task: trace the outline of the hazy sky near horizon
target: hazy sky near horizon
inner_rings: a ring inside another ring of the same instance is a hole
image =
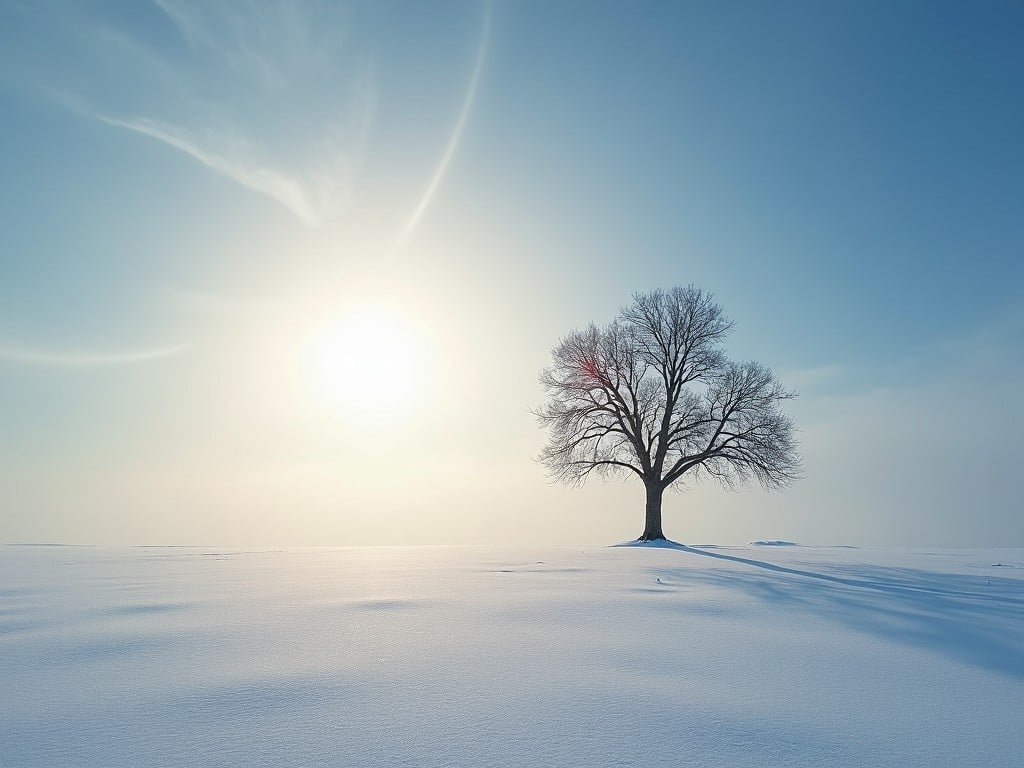
[[[823,544],[1024,545],[1019,476],[1024,410],[1024,7],[1010,2],[555,3],[75,2],[0,0],[0,542],[223,544],[608,543],[641,533],[643,493],[638,481],[553,488],[532,458],[544,440],[529,410],[542,400],[537,375],[558,338],[573,328],[608,319],[636,292],[691,282],[714,293],[737,325],[727,349],[738,358],[763,360],[802,394],[790,409],[800,427],[807,477],[786,494],[699,487],[665,497],[665,531],[686,543],[737,543],[768,537]]]

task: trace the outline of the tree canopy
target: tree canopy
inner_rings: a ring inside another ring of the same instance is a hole
[[[800,476],[801,460],[797,450],[793,422],[779,407],[794,396],[763,363],[731,361],[720,347],[733,326],[712,295],[691,285],[640,294],[609,323],[601,327],[592,324],[563,338],[551,352],[551,364],[540,373],[548,400],[535,412],[549,436],[539,458],[554,479],[576,485],[591,475],[637,474],[647,490],[647,518],[642,540],[665,538],[661,526],[662,491],[683,479],[711,476],[729,488],[755,478],[764,488],[784,488]]]

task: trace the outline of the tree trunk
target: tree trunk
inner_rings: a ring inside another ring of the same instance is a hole
[[[663,486],[653,483],[646,486],[646,496],[645,529],[638,541],[645,541],[664,540],[665,536],[662,530],[662,498],[664,490]]]

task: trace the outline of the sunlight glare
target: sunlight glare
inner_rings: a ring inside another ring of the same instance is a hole
[[[394,426],[400,424],[419,406],[425,381],[425,341],[412,318],[389,306],[370,305],[356,308],[332,321],[315,336],[311,349],[311,382],[320,400],[356,426]]]

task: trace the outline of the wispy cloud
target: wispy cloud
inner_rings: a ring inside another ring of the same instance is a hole
[[[376,91],[368,65],[359,50],[348,43],[346,10],[332,3],[282,3],[265,0],[217,5],[186,0],[153,0],[155,12],[149,24],[130,24],[116,15],[78,12],[73,35],[90,78],[68,71],[51,75],[43,89],[58,102],[91,119],[151,138],[254,192],[275,201],[309,227],[317,227],[346,212],[366,150],[376,108]]]
[[[345,26],[337,17],[338,6],[332,8],[333,14],[323,14],[323,7],[314,2],[296,3],[257,0],[243,3],[213,3],[188,0],[153,0],[153,4],[169,19],[195,54],[210,54],[226,67],[248,77],[255,76],[267,87],[278,88],[293,85],[297,74],[321,73],[332,66],[331,58],[322,41],[323,30],[317,22],[331,21],[328,26],[341,36]]]
[[[275,169],[248,164],[236,158],[231,158],[201,145],[199,139],[190,135],[187,130],[142,117],[134,118],[119,118],[96,114],[95,117],[103,122],[148,136],[183,152],[213,170],[221,173],[248,188],[276,200],[292,212],[306,224],[316,226],[321,223],[325,205],[324,200],[314,201],[301,181]]]
[[[59,367],[88,367],[111,366],[145,362],[169,357],[179,353],[188,348],[186,343],[146,350],[106,352],[62,351],[41,349],[0,343],[0,362]]]
[[[421,93],[420,62],[410,59],[411,68],[402,63],[405,52],[389,36],[381,36],[377,10],[356,13],[350,5],[320,0],[299,3],[262,0],[210,4],[201,0],[153,0],[132,14],[72,4],[60,15],[39,8],[31,12],[41,30],[58,28],[71,51],[68,56],[48,57],[22,54],[43,90],[85,117],[145,137],[275,203],[311,228],[348,218],[362,205],[369,213],[362,226],[387,226],[389,231],[374,235],[398,251],[407,243],[434,202],[462,142],[479,93],[490,43],[493,3],[483,0],[475,47],[465,74],[458,70],[457,55],[438,64],[434,80],[464,91],[438,159],[419,170],[419,142],[450,119],[416,105],[402,104],[409,93]],[[424,173],[425,185],[409,203],[381,188],[396,174],[387,153],[371,152],[377,120],[400,114],[407,123],[388,123],[380,133],[390,141],[400,141],[413,162],[399,172]],[[421,115],[430,130],[421,130],[409,114]],[[382,199],[395,208],[381,216]],[[424,144],[422,159],[430,158],[432,150]]]
[[[484,5],[480,37],[474,62],[465,96],[452,133],[429,183],[415,208],[399,232],[396,242],[396,248],[400,249],[408,240],[431,203],[457,150],[474,104],[482,75],[490,36],[491,6],[489,2]]]

